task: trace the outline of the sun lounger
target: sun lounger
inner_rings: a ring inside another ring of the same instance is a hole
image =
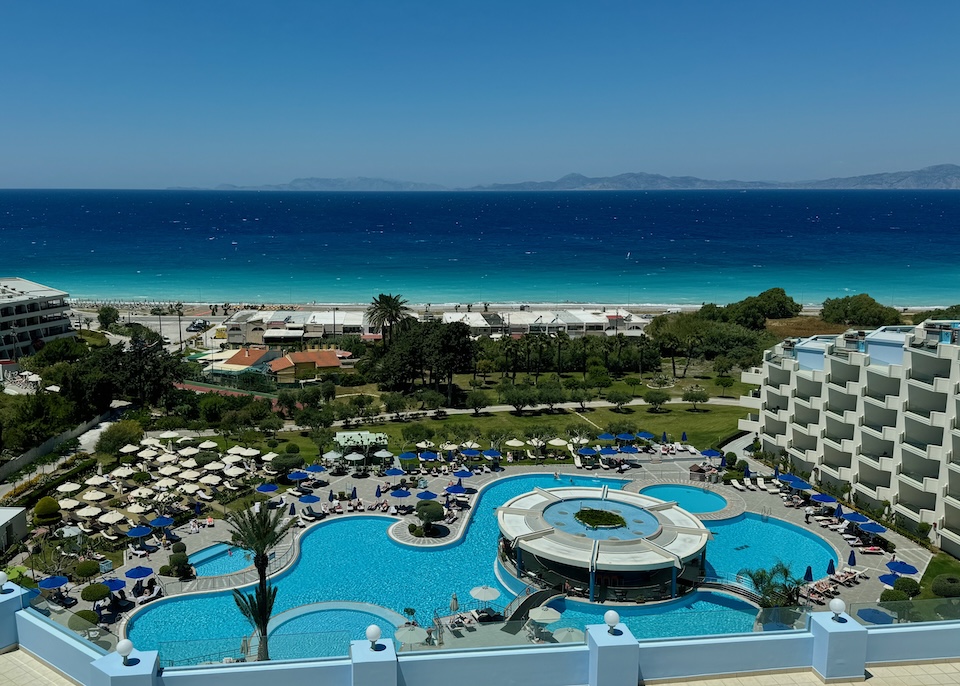
[[[730,484],[737,490],[741,491],[745,491],[746,490],[744,486],[736,479],[731,479]]]
[[[747,490],[749,490],[753,491],[757,490],[753,483],[748,479],[744,479],[743,484]]]
[[[856,577],[855,583],[858,583],[860,579],[869,579],[868,575],[867,570],[860,570],[856,568],[850,567],[845,567],[843,571],[849,574],[854,574]]]
[[[208,501],[212,501],[213,497],[209,495],[203,490],[198,490],[196,493],[197,497],[198,497],[202,500]]]
[[[309,505],[300,512],[300,516],[303,520],[311,522],[316,521],[318,517],[317,513],[313,510]]]
[[[580,456],[575,454],[574,459],[574,463],[576,468],[579,469],[583,469],[583,464]]]

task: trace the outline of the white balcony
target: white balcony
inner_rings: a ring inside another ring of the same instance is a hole
[[[893,489],[891,488],[860,481],[853,485],[853,489],[871,497],[880,502],[885,500],[890,501],[893,496]]]
[[[744,395],[739,398],[739,405],[746,409],[760,411],[763,402],[761,398],[750,395]]]
[[[844,438],[832,437],[824,433],[822,436],[822,440],[825,445],[828,445],[841,452],[853,454],[852,453],[856,452],[856,448],[854,440],[849,438]]]
[[[947,525],[945,524],[937,530],[941,537],[950,541],[956,545],[960,546],[960,525],[950,528],[954,525]]]
[[[949,424],[948,416],[945,412],[937,411],[928,411],[922,408],[908,405],[904,409],[904,416],[910,418],[919,423],[943,428],[947,428]]]
[[[917,507],[916,511],[902,502],[897,502],[893,507],[894,511],[916,523],[926,522],[931,524],[936,521],[934,511]]]
[[[888,395],[880,397],[877,397],[869,395],[864,395],[864,402],[888,410],[899,411],[903,410],[904,402],[898,395]]]
[[[915,445],[904,441],[901,444],[901,450],[925,459],[932,460],[939,462],[944,460],[945,451],[943,447],[935,444],[928,444],[924,446]]]
[[[889,456],[869,456],[862,453],[858,453],[858,459],[867,464],[881,471],[893,474],[896,470],[894,458]],[[957,465],[959,470],[960,469],[960,465]]]
[[[903,365],[888,365],[880,363],[869,365],[869,370],[871,374],[876,374],[888,378],[892,378],[903,379]]]
[[[810,437],[819,438],[822,430],[819,423],[813,422],[806,424],[802,424],[796,422],[792,423],[792,428],[797,432]]]
[[[761,426],[758,415],[754,414],[750,414],[745,418],[738,419],[738,430],[753,433],[757,433],[761,431]]]
[[[758,386],[763,384],[763,369],[755,367],[741,372],[741,381],[747,384],[758,385]]]
[[[783,408],[779,409],[765,408],[763,411],[766,418],[786,423],[791,421],[792,413],[787,409]]]
[[[869,433],[867,434],[883,440],[898,442],[901,440],[902,435],[902,431],[894,426],[871,427],[865,424],[860,427],[862,432]]]
[[[787,449],[788,454],[799,460],[812,464],[817,464],[819,457],[819,451],[811,449],[805,450],[792,446]]]
[[[837,410],[826,407],[824,411],[831,415],[832,417],[841,422],[848,425],[854,425],[858,423],[860,415],[855,409],[841,410]]]
[[[952,493],[948,492],[943,495],[943,502],[945,506],[949,506],[957,510],[960,510],[960,497]],[[960,525],[956,528],[960,531]]]
[[[830,381],[828,385],[836,391],[842,392],[848,395],[856,396],[861,394],[863,389],[863,384],[858,381],[850,381],[844,382],[834,381]]]
[[[939,479],[932,477],[924,476],[917,474],[913,474],[901,472],[897,475],[898,479],[906,483],[914,488],[923,492],[936,495],[939,491]]]
[[[836,466],[825,463],[821,463],[819,467],[822,473],[832,476],[835,479],[844,482],[853,482],[853,471],[851,467]]]
[[[805,398],[798,395],[795,395],[793,399],[796,405],[819,411],[823,409],[823,401],[822,397],[816,396],[810,396]]]
[[[948,378],[940,377],[919,377],[910,376],[907,381],[908,384],[930,391],[950,395],[955,395],[957,390],[957,384],[952,381]]]
[[[824,370],[802,369],[798,369],[796,373],[797,377],[817,383],[824,383],[826,376]]]

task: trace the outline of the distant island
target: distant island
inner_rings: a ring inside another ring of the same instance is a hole
[[[171,188],[167,190],[285,191],[417,192],[430,191],[567,191],[738,190],[795,189],[816,190],[960,190],[960,165],[942,164],[911,171],[904,171],[796,182],[722,180],[711,180],[688,176],[673,177],[640,172],[604,177],[588,177],[578,174],[569,174],[555,181],[534,181],[506,184],[494,184],[462,188],[448,188],[441,185],[365,177],[343,178],[299,178],[284,184],[249,186],[223,184],[211,189],[191,188]]]

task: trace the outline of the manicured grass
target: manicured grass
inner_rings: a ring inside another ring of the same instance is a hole
[[[931,588],[934,579],[941,574],[950,574],[960,577],[960,561],[953,557],[945,553],[938,553],[931,560],[920,581],[921,587],[921,594],[917,597],[921,599],[932,598],[939,598],[932,593]]]

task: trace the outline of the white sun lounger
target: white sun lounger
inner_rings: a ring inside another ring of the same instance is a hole
[[[739,480],[735,479],[731,479],[730,484],[737,490],[742,491],[746,491],[745,487],[741,484]]]
[[[744,479],[743,485],[744,485],[747,490],[755,491],[757,489],[749,479]]]
[[[576,468],[579,469],[583,469],[583,466],[582,461],[579,455],[575,455],[574,458],[574,463]]]

